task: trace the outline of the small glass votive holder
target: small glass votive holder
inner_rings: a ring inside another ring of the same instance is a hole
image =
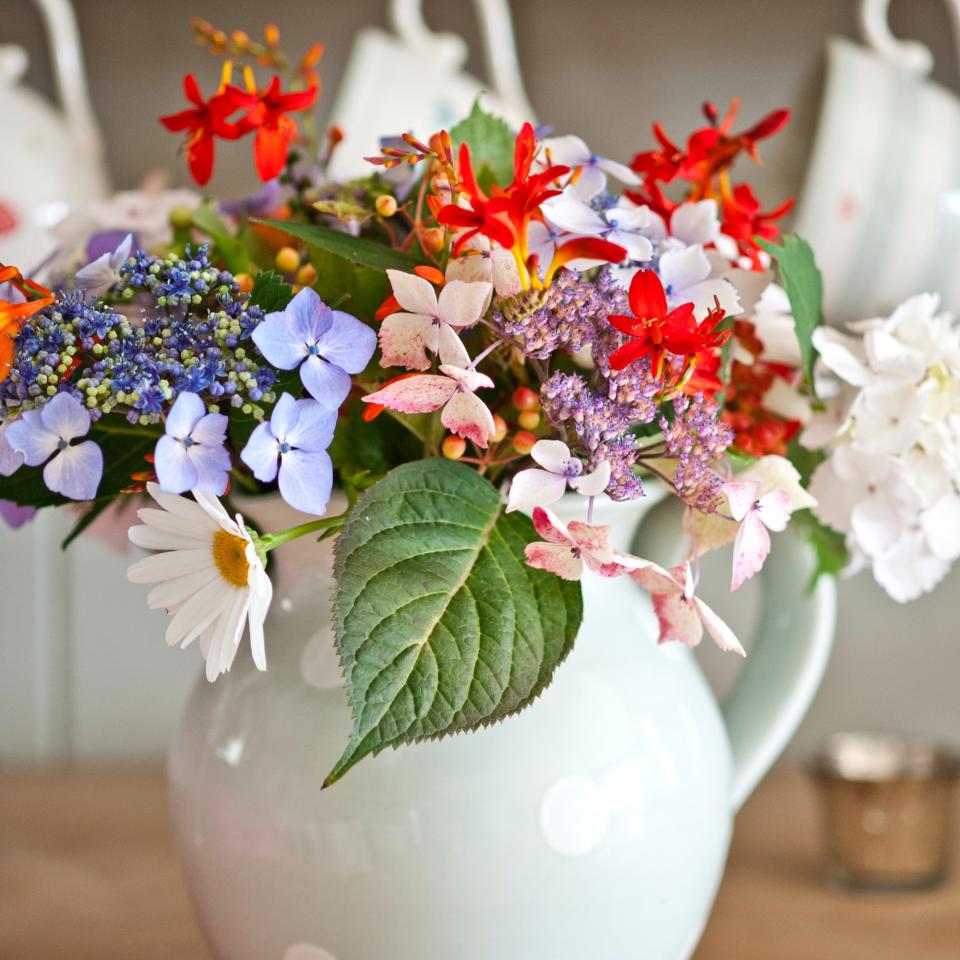
[[[822,799],[828,879],[845,886],[866,889],[906,890],[932,887],[943,881],[948,863],[952,833],[953,789],[960,771],[957,754],[931,743],[881,734],[847,733],[834,735],[812,761],[812,772]]]

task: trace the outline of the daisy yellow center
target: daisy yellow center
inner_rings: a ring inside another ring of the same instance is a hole
[[[247,541],[243,538],[223,530],[219,530],[213,535],[212,550],[213,560],[221,576],[231,585],[237,588],[242,588],[248,586],[249,572],[249,563],[246,556]]]

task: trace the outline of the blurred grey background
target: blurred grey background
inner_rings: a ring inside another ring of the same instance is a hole
[[[625,160],[651,144],[650,124],[655,118],[679,138],[700,122],[700,102],[709,97],[723,109],[733,95],[741,96],[745,123],[780,105],[795,111],[788,131],[763,146],[764,166],[746,172],[767,207],[800,191],[817,117],[827,36],[856,37],[857,0],[672,0],[668,3],[597,0],[514,0],[512,5],[520,59],[528,94],[539,119],[560,132],[577,132],[599,153]],[[37,547],[54,542],[66,524],[61,517],[47,517],[17,534],[0,533],[0,583],[8,585],[32,565],[32,595],[0,587],[5,613],[0,641],[0,759],[110,759],[159,755],[200,664],[198,651],[169,651],[162,642],[164,617],[143,612],[143,591],[125,583],[125,560],[99,543],[84,544],[64,559]],[[299,56],[313,40],[323,40],[321,120],[329,109],[356,30],[387,23],[383,0],[287,0],[266,5],[260,0],[75,1],[93,100],[107,142],[109,169],[117,188],[136,186],[149,169],[165,168],[173,185],[189,183],[176,140],[157,123],[157,115],[181,109],[183,72],[196,71],[206,90],[216,83],[220,63],[194,44],[188,18],[198,14],[223,29],[260,35],[267,15],[279,25],[285,47]],[[837,644],[824,685],[791,750],[801,756],[825,735],[840,728],[884,728],[932,733],[960,745],[959,569],[930,598],[902,607],[887,599],[866,574],[841,585]],[[950,23],[942,0],[898,0],[891,9],[893,32],[926,42],[936,57],[935,79],[956,93],[960,82]],[[29,0],[1,0],[0,41],[24,44],[32,57],[26,83],[49,95],[53,85],[41,23]],[[210,188],[222,197],[244,195],[256,187],[248,150],[226,145]],[[461,33],[476,48],[477,29],[472,3],[430,0],[425,5],[431,27]],[[726,684],[731,665],[707,650],[703,659],[720,687]],[[482,63],[475,49],[467,68],[482,75]],[[16,130],[6,128],[6,149],[16,149]],[[405,128],[398,115],[394,132]],[[729,600],[717,606],[729,614]]]

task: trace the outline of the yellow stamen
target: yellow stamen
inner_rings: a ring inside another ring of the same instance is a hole
[[[244,538],[219,529],[213,536],[212,549],[212,554],[214,562],[223,579],[233,587],[242,588],[248,586],[249,574],[249,565],[246,555],[247,542]]]
[[[226,86],[230,85],[232,81],[233,68],[234,64],[232,60],[227,60],[223,65],[221,73],[221,80],[218,92],[223,92]]]

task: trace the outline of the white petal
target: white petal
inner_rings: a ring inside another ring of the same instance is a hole
[[[671,218],[671,234],[686,244],[709,244],[715,240],[720,231],[716,200],[709,199],[696,202],[683,202],[673,212]]]
[[[134,583],[146,584],[157,583],[198,572],[212,565],[212,555],[209,549],[203,550],[188,550],[167,552],[148,557],[135,563],[129,567],[127,575],[129,580]]]
[[[743,656],[747,655],[733,632],[726,624],[708,605],[698,598],[693,599],[702,621],[708,633],[720,649],[724,651],[737,653]]]
[[[162,551],[171,550],[210,549],[210,536],[191,537],[179,532],[175,533],[144,525],[131,526],[128,532],[129,540],[135,545],[147,550]]]
[[[451,365],[462,368],[468,367],[470,363],[470,357],[457,332],[449,325],[442,323],[439,328],[438,347],[437,351],[442,365]]]
[[[473,442],[482,448],[486,448],[496,430],[492,414],[483,401],[467,390],[458,390],[445,406],[441,415],[441,423],[449,430]]]
[[[377,391],[362,398],[364,402],[380,404],[389,409],[407,413],[424,413],[439,409],[447,402],[457,389],[457,382],[448,377],[425,374],[410,377],[390,384]]]
[[[758,498],[761,486],[759,481],[742,480],[723,484],[721,489],[728,502],[731,514],[735,520],[740,521],[752,510]]]
[[[571,487],[583,496],[591,497],[601,494],[609,484],[611,473],[611,467],[607,461],[602,461],[594,471],[569,481]]]
[[[542,439],[536,442],[530,452],[532,459],[545,469],[554,473],[562,473],[565,467],[571,458],[571,453],[569,448],[563,441]]]
[[[588,204],[567,195],[561,195],[546,201],[541,208],[546,219],[556,227],[579,235],[596,236],[608,230],[607,221]]]
[[[695,245],[686,248],[668,251],[661,257],[659,268],[664,287],[669,287],[678,298],[689,287],[707,278],[710,272],[710,263],[701,246]]]
[[[165,639],[168,645],[185,647],[198,637],[221,614],[233,597],[234,588],[218,576],[187,600],[174,616],[168,626]]]
[[[437,352],[439,328],[433,317],[425,314],[403,313],[396,313],[388,316],[382,322],[379,333],[379,340],[382,353],[381,363],[383,367],[400,366],[410,370],[426,370],[432,365],[426,351]]]
[[[511,482],[508,501],[507,512],[518,510],[529,511],[536,507],[544,507],[559,500],[564,494],[566,489],[566,477],[544,470],[533,468],[518,472]]]
[[[861,340],[848,336],[828,327],[820,326],[813,333],[812,342],[819,355],[822,362],[839,377],[847,382],[856,386],[865,385],[868,374],[866,369],[864,348]]]
[[[473,325],[479,320],[491,295],[492,284],[485,282],[471,283],[455,280],[446,284],[441,291],[438,304],[438,312],[440,319],[456,328]]]
[[[150,609],[163,609],[167,610],[178,609],[189,597],[198,592],[220,575],[215,566],[211,566],[202,571],[162,582],[151,590],[147,598],[147,604]]]
[[[387,273],[390,280],[394,296],[405,311],[416,314],[424,314],[436,317],[438,313],[438,304],[437,297],[434,287],[425,279],[414,274],[388,268]]]

